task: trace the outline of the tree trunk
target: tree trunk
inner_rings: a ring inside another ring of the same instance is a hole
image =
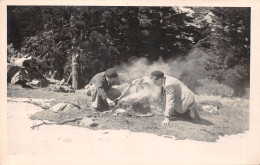
[[[79,57],[79,54],[74,54],[72,57],[72,87],[76,90],[78,89],[79,79],[79,59],[78,61]]]

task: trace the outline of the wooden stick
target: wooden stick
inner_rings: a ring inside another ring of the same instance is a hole
[[[66,119],[68,120],[61,121],[56,124],[60,125],[70,122],[74,122],[78,120],[82,120],[84,118],[81,117],[77,117],[79,118]]]
[[[47,125],[56,124],[56,122],[52,122],[48,123],[42,120],[41,119],[42,123],[35,125],[34,123],[33,126],[31,128],[33,129],[37,127],[41,127],[39,126],[46,124]]]

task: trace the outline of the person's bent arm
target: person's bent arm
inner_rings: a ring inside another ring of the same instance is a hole
[[[165,87],[166,101],[164,115],[164,121],[162,123],[163,126],[165,126],[169,124],[171,115],[171,110],[174,109],[175,102],[174,101],[174,88],[171,86],[167,86]]]

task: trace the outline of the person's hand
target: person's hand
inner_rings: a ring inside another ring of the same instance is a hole
[[[107,99],[107,101],[110,107],[113,107],[117,104],[115,102],[109,99]]]
[[[118,98],[113,101],[115,104],[116,106],[118,104],[119,98]]]
[[[170,121],[169,118],[165,118],[161,123],[162,126],[168,126]]]

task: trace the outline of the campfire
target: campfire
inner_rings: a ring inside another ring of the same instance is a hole
[[[162,98],[160,87],[157,86],[152,83],[149,77],[142,77],[144,78],[140,78],[133,81],[132,84],[131,88],[129,90],[129,94],[121,99],[118,103],[118,107],[125,109],[128,111],[134,111],[134,112],[143,114],[150,113],[155,110],[158,110],[160,106],[160,101]]]

